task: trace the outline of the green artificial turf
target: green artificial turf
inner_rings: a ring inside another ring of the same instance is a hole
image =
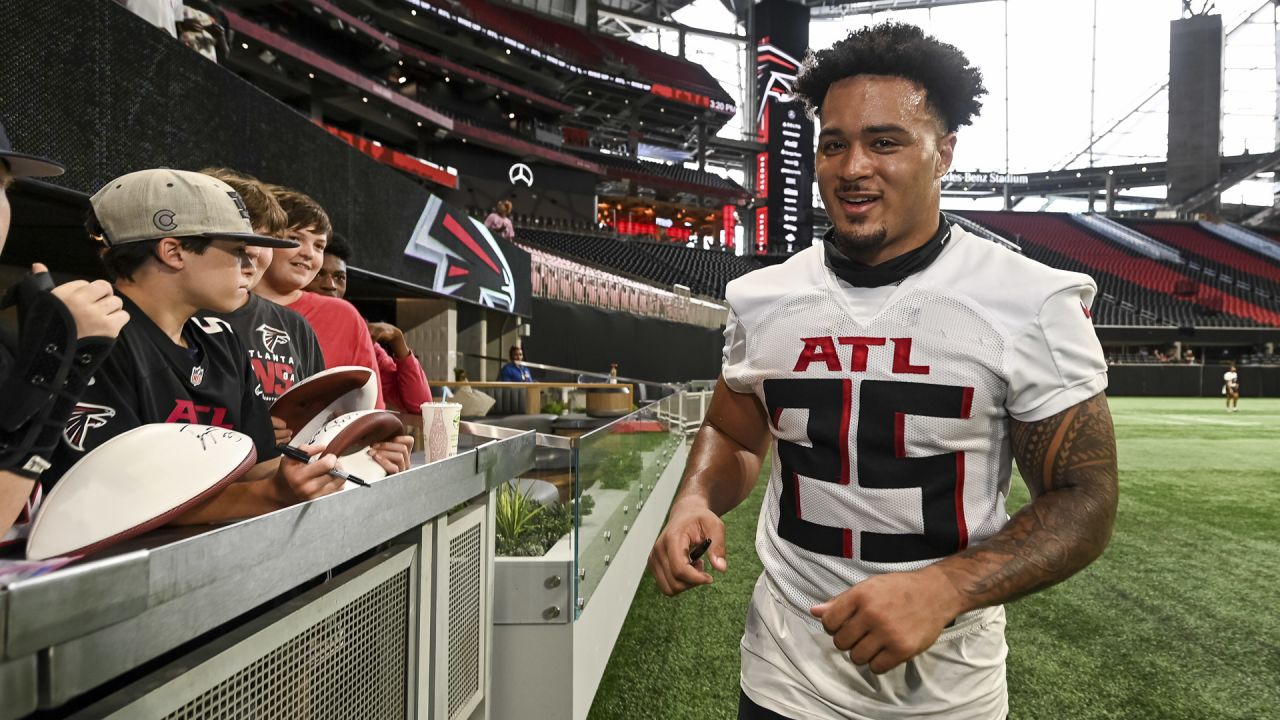
[[[1155,720],[1280,717],[1280,399],[1241,399],[1241,412],[1226,414],[1217,399],[1115,398],[1111,401],[1119,441],[1121,498],[1115,535],[1104,557],[1068,582],[1007,606],[1011,719],[1082,720],[1108,718]],[[590,720],[735,719],[738,690],[738,644],[746,608],[760,565],[752,549],[756,520],[767,476],[763,475],[750,499],[726,517],[730,570],[710,585],[668,600],[647,576],[641,583],[592,707]],[[1008,506],[1012,512],[1028,500],[1017,476]]]

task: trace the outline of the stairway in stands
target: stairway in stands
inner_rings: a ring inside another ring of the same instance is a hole
[[[1201,273],[1202,282],[1268,309],[1280,311],[1280,268],[1270,260],[1210,233],[1198,224],[1184,221],[1131,221],[1124,224],[1181,251],[1188,264],[1188,274]]]
[[[1184,267],[1138,255],[1089,231],[1063,214],[966,211],[961,214],[1018,242],[1028,256],[1050,265],[1091,275],[1100,286],[1102,315],[1097,324],[1129,324],[1126,315],[1135,315],[1147,321],[1135,324],[1169,324],[1181,326],[1242,327],[1280,324],[1280,313],[1203,284]]]

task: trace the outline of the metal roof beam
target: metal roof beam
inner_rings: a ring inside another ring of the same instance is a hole
[[[995,1],[993,0],[872,0],[865,2],[852,2],[829,4],[822,2],[815,3],[810,0],[812,18],[831,17],[838,17],[898,10],[920,9]]]
[[[599,6],[598,17],[602,19],[612,19],[629,23],[664,29],[740,43],[746,43],[748,38],[740,35],[718,32],[681,24],[672,20],[658,20],[654,18],[609,7]]]

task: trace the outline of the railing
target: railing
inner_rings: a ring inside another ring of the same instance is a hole
[[[1018,244],[961,215],[943,212],[946,221],[959,225],[967,231],[1020,254],[1022,250]]]
[[[11,584],[0,592],[0,720],[33,714],[91,718],[430,718],[474,720],[491,717],[585,718],[680,476],[687,450],[686,431],[706,407],[678,392],[575,439],[463,422],[459,454],[375,483],[218,528],[165,528],[136,539],[113,554]],[[542,469],[571,472],[573,528],[542,557],[496,557],[496,495],[508,482],[524,488]]]
[[[526,432],[357,488],[219,528],[167,528],[143,536],[106,556],[12,584],[1,591],[0,718],[17,718],[39,709],[55,710],[90,692],[103,699],[83,711],[82,717],[250,717],[266,719],[315,715],[330,717],[481,717],[486,705],[492,556],[491,489],[533,465],[535,433]],[[186,653],[131,685],[119,679],[178,649]]]
[[[706,403],[691,401],[680,391],[576,438],[538,435],[538,463],[529,474],[562,487],[572,486],[573,530],[541,554],[496,558],[494,645],[504,649],[493,658],[493,706],[495,717],[531,717],[581,720],[587,716],[604,670],[645,569],[646,560],[676,491],[688,451],[687,429],[699,423]],[[539,490],[521,479],[521,492],[534,494]]]
[[[1200,221],[1198,225],[1217,236],[1277,261],[1280,261],[1280,245],[1270,239],[1253,232],[1230,223]]]
[[[1091,213],[1070,215],[1071,219],[1092,230],[1147,257],[1160,261],[1181,265],[1185,262],[1179,252],[1135,230],[1104,216]]]

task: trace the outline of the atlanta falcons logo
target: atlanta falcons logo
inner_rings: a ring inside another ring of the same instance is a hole
[[[760,101],[757,113],[757,123],[762,123],[766,104],[771,100],[782,102],[790,101],[800,62],[767,41],[759,46],[757,54],[757,83]]]
[[[514,310],[516,302],[514,276],[507,259],[488,228],[478,221],[459,214],[445,206],[439,197],[431,195],[405,250],[405,255],[434,264],[432,289],[436,292],[466,299],[509,312]]]
[[[64,429],[63,438],[68,445],[75,450],[81,452],[85,450],[84,444],[86,436],[89,430],[104,426],[117,412],[110,407],[88,403],[77,403]]]
[[[261,333],[261,337],[262,343],[268,353],[275,354],[278,346],[289,344],[291,340],[286,331],[263,324],[256,329]]]

